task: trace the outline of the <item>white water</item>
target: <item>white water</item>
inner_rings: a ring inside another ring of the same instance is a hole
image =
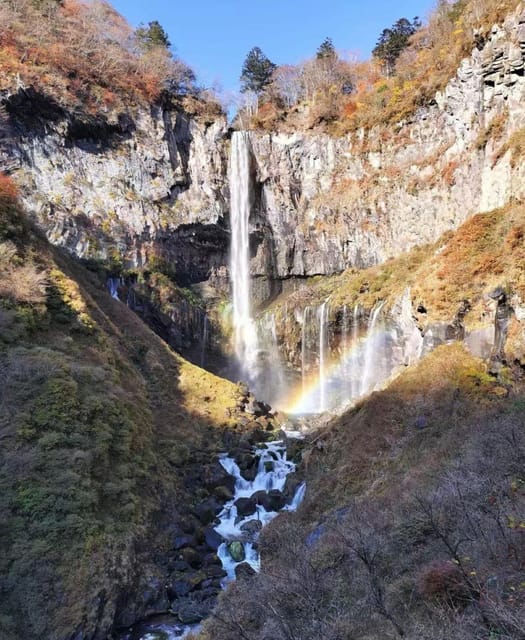
[[[285,447],[281,441],[276,441],[263,446],[255,450],[255,455],[259,458],[257,472],[254,480],[250,481],[243,478],[240,469],[234,459],[226,455],[221,456],[220,463],[227,472],[235,478],[234,498],[226,504],[218,517],[219,523],[214,530],[226,540],[220,546],[217,553],[227,574],[223,582],[225,584],[235,578],[235,568],[239,563],[234,560],[228,550],[228,544],[233,541],[240,541],[244,547],[245,561],[256,571],[260,570],[260,559],[257,549],[258,533],[248,534],[242,527],[252,520],[261,521],[262,528],[278,515],[278,511],[266,511],[262,505],[258,505],[255,513],[244,517],[238,516],[235,501],[241,498],[249,498],[259,491],[284,490],[287,476],[295,470],[295,464],[287,459]],[[283,510],[292,511],[296,510],[304,497],[306,484],[302,483],[297,489],[291,502],[285,506]]]
[[[318,309],[319,327],[319,412],[322,412],[326,410],[326,399],[327,391],[326,368],[325,370],[328,343],[327,345],[328,319],[328,304],[325,300]]]
[[[380,388],[405,366],[418,360],[422,352],[423,340],[414,320],[410,293],[408,289],[394,305],[391,314],[395,321],[383,317],[384,301],[379,302],[371,312],[365,331],[361,330],[363,311],[359,305],[355,306],[351,315],[347,307],[342,308],[339,349],[330,352],[330,340],[328,336],[330,308],[326,301],[316,308],[306,307],[296,316],[301,324],[301,341],[302,393],[296,401],[287,405],[286,410],[293,414],[319,413],[323,411],[339,411],[371,392]],[[311,363],[312,353],[319,353],[317,377],[312,376]]]
[[[118,289],[121,284],[121,278],[111,277],[107,279],[106,285],[109,292],[112,298],[119,300]]]
[[[248,132],[239,131],[232,133],[229,175],[230,173],[231,219],[230,274],[232,287],[233,327],[233,345],[239,371],[242,378],[250,384],[257,379],[257,355],[258,349],[256,328],[251,313],[250,253],[249,248],[249,220],[251,208],[250,159],[250,141]]]
[[[382,309],[385,303],[380,301],[374,308],[370,316],[365,349],[364,352],[364,359],[362,377],[362,383],[360,389],[361,397],[374,388],[377,382],[377,375],[378,368],[376,365],[377,360],[383,356],[384,346],[384,335],[380,332],[376,332],[377,323]],[[379,377],[382,377],[380,372]]]

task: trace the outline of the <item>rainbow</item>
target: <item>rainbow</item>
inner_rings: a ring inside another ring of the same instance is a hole
[[[382,348],[375,344],[375,339],[385,334],[384,328],[378,328],[362,337],[349,346],[338,358],[328,363],[323,374],[322,379],[319,371],[302,384],[296,386],[281,404],[281,410],[291,415],[320,413],[319,404],[315,404],[321,395],[321,387],[324,382],[328,398],[328,411],[336,410],[349,405],[376,387],[380,380],[376,379],[374,384],[368,384],[363,394],[362,385],[366,379],[369,383],[373,381],[368,379],[366,362],[370,357],[369,349]],[[382,376],[381,384],[390,379],[393,372],[385,369]],[[349,376],[349,372],[357,373],[352,381]],[[334,390],[336,394],[335,399],[333,394]]]

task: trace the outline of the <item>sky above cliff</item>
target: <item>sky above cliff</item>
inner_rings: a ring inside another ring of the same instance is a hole
[[[202,85],[221,89],[226,93],[238,91],[242,65],[248,51],[258,45],[272,61],[278,64],[295,64],[312,56],[325,37],[331,37],[338,51],[356,53],[362,58],[368,58],[382,30],[390,26],[400,17],[412,19],[415,15],[425,19],[435,2],[431,0],[332,0],[267,0],[260,2],[233,0],[188,0],[182,2],[167,2],[163,0],[113,0],[112,4],[134,26],[157,19],[168,33],[176,55],[194,68]]]

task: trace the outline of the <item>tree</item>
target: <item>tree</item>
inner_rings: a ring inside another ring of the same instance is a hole
[[[421,27],[421,20],[416,16],[411,23],[407,18],[401,18],[389,29],[384,29],[379,38],[372,52],[373,56],[379,59],[383,64],[387,77],[393,74],[396,61],[401,53],[408,45],[410,37]]]
[[[264,90],[271,81],[273,72],[277,67],[262,51],[259,47],[253,47],[247,55],[242,68],[242,73],[240,77],[241,83],[241,92],[253,92],[258,95]]]
[[[316,55],[317,59],[335,58],[337,55],[336,51],[331,38],[327,37],[321,44],[317,50]]]
[[[148,51],[156,47],[161,47],[168,49],[171,45],[167,33],[158,21],[152,21],[146,26],[142,24],[135,30],[135,36],[140,49]]]

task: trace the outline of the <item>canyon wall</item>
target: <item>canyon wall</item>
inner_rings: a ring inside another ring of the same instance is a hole
[[[259,300],[273,294],[282,279],[334,273],[351,266],[366,266],[383,261],[415,245],[432,241],[476,212],[488,211],[525,195],[525,167],[514,158],[514,146],[525,116],[525,15],[522,4],[502,25],[493,28],[486,42],[464,60],[456,75],[431,106],[421,108],[409,121],[334,138],[313,131],[289,133],[251,133],[253,155],[252,272],[264,284],[254,289]],[[145,266],[153,255],[169,262],[180,284],[208,281],[226,287],[229,239],[229,197],[227,167],[229,132],[224,118],[196,118],[169,104],[104,119],[80,118],[28,89],[21,88],[17,94],[2,97],[5,109],[0,157],[5,167],[14,170],[22,187],[24,200],[51,241],[84,258],[114,259],[125,267]]]

